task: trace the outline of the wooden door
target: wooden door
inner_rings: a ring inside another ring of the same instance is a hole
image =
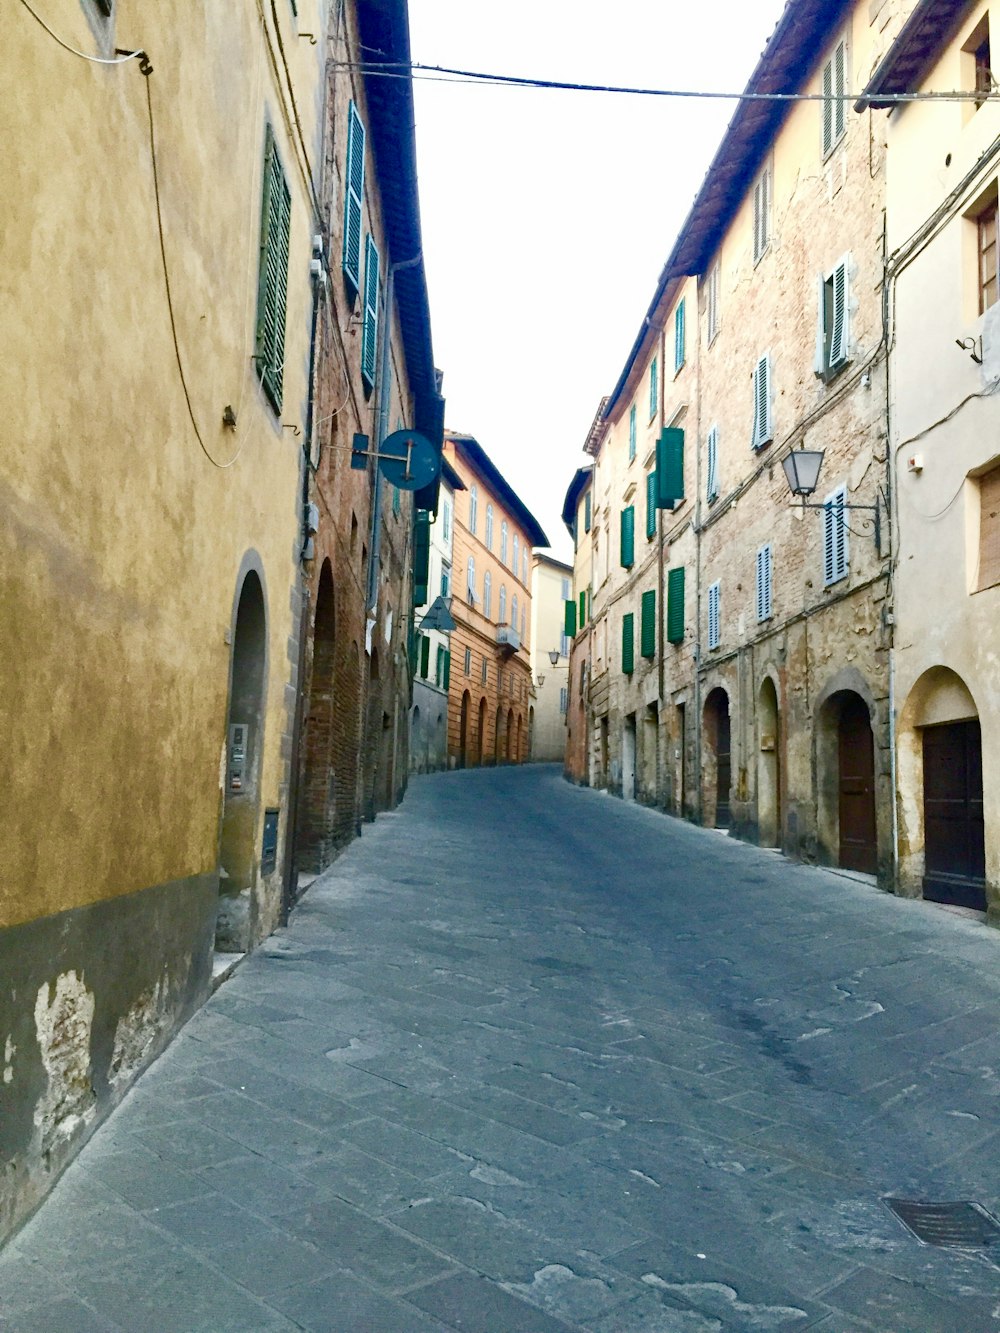
[[[841,867],[874,874],[877,869],[876,820],[874,782],[874,748],[868,708],[859,696],[851,694],[845,696],[841,709],[839,728],[839,863]]]
[[[718,724],[716,757],[717,765],[716,827],[721,828],[728,828],[730,824],[731,756],[731,729],[729,709],[725,702],[718,706],[717,714]]]
[[[981,731],[978,719],[925,728],[923,734],[925,851],[924,897],[930,900],[985,910],[985,841],[984,836]]]

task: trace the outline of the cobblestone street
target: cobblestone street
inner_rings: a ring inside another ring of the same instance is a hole
[[[400,810],[380,817],[310,889],[290,921],[233,974],[98,1132],[39,1212],[0,1255],[0,1322],[10,1332],[283,1330],[664,1333],[822,1328],[826,1333],[981,1333],[1000,1328],[1000,1270],[984,1250],[923,1246],[889,1211],[884,1198],[973,1201],[1000,1210],[1000,937],[979,922],[811,867],[564,782],[553,767],[443,774],[415,779]]]

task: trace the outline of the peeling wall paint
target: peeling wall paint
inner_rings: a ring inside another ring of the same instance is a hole
[[[34,1122],[41,1135],[42,1160],[48,1160],[54,1147],[61,1141],[71,1139],[79,1129],[93,1120],[96,1110],[96,1099],[91,1076],[91,1041],[95,1004],[95,997],[75,971],[70,971],[39,987],[34,1009],[36,1035],[48,1081],[45,1091],[34,1110]]]

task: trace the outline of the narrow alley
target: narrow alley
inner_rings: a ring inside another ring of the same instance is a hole
[[[727,837],[565,782],[554,766],[433,774],[414,781],[401,808],[380,818],[317,880],[290,919],[225,982],[93,1137],[39,1211],[0,1255],[0,1325],[11,1332],[291,1330],[655,1333],[801,1329],[944,1333],[1000,1328],[1000,1274],[987,1245],[960,1250],[920,1244],[884,1201],[973,1201],[994,1214],[1000,1206],[1000,1017],[996,935],[971,918],[884,894],[859,879],[798,865]]]

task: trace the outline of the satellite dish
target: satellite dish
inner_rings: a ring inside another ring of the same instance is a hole
[[[434,480],[440,470],[440,459],[430,440],[415,431],[399,430],[387,436],[378,452],[378,464],[382,474],[389,483],[402,490],[414,491],[422,488]]]

